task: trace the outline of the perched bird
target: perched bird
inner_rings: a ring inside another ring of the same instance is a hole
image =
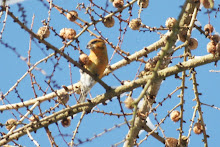
[[[95,76],[96,76],[101,79],[103,75],[103,73],[105,69],[108,64],[108,60],[107,49],[104,40],[100,39],[94,39],[90,40],[87,46],[88,49],[90,49],[90,53],[88,57],[86,54],[81,54],[79,60],[81,64]],[[79,100],[80,103],[85,102],[87,95],[91,88],[95,85],[96,81],[89,75],[81,70],[80,71],[81,92]]]

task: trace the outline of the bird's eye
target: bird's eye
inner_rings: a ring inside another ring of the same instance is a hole
[[[96,39],[95,41],[91,42],[91,44],[94,44],[98,42]]]

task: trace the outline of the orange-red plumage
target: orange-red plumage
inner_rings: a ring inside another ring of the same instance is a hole
[[[83,58],[86,60],[80,62],[84,64],[83,66],[93,74],[95,75],[93,76],[99,76],[97,77],[102,78],[104,70],[108,64],[108,60],[107,49],[104,40],[100,39],[93,39],[88,43],[87,48],[90,49],[90,53],[89,56]],[[81,75],[80,81],[81,83],[81,94],[79,100],[79,102],[84,102],[88,93],[92,87],[93,87],[96,82],[93,78],[84,72],[80,71]]]

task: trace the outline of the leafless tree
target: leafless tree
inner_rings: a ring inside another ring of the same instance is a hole
[[[183,147],[188,146],[190,139],[194,139],[191,134],[203,134],[203,138],[195,142],[203,142],[205,147],[208,147],[208,137],[213,134],[207,134],[206,118],[203,113],[203,108],[208,106],[212,109],[220,110],[217,106],[201,101],[202,90],[198,88],[200,80],[197,76],[203,71],[196,68],[211,63],[217,66],[220,52],[220,36],[214,30],[212,23],[218,17],[220,5],[212,0],[186,0],[178,5],[177,18],[169,16],[164,24],[156,24],[156,27],[148,25],[144,12],[152,7],[150,0],[125,0],[97,1],[92,0],[86,1],[62,2],[55,0],[47,0],[29,1],[12,5],[6,0],[2,0],[0,13],[1,25],[0,40],[1,54],[9,50],[12,56],[6,57],[13,63],[18,62],[25,66],[22,71],[14,67],[17,71],[9,74],[16,77],[20,76],[12,86],[9,81],[13,77],[7,76],[1,86],[6,85],[10,90],[4,90],[0,87],[1,103],[0,107],[1,115],[1,132],[0,146],[25,146],[24,141],[30,140],[34,146],[43,146],[46,139],[42,137],[42,133],[47,135],[49,142],[51,146],[78,146],[91,143],[100,138],[110,140],[112,146],[135,146],[146,145],[153,140],[150,136],[163,146],[172,147],[179,146]],[[104,40],[107,46],[109,55],[109,63],[101,80],[83,67],[78,60],[80,54],[87,52],[84,48],[91,38],[100,38]],[[97,82],[96,86],[92,88],[90,96],[84,104],[77,102],[80,92],[79,69],[93,77]],[[208,54],[201,56],[192,53],[204,39],[211,41],[205,46],[199,46],[201,50],[207,50]],[[200,26],[198,15],[207,16],[207,25]],[[0,60],[0,65],[7,65],[0,70],[7,73],[10,63]],[[116,139],[108,134],[119,135],[114,130],[122,130],[123,137]],[[110,121],[114,124],[111,128],[107,125],[100,133],[99,125],[105,125]],[[37,7],[38,11],[35,15],[26,5]],[[199,38],[195,39],[192,34],[192,30],[200,33]],[[14,37],[19,38],[20,36],[24,37],[22,43],[11,39]],[[12,29],[17,26],[22,35],[14,33]],[[87,134],[92,125],[95,131],[91,136]],[[169,9],[172,2],[167,1],[167,5],[164,10]],[[151,8],[156,10],[150,14],[154,16],[156,11],[165,12],[156,8]],[[74,3],[71,10],[65,3]],[[212,75],[219,71],[212,70],[207,74]],[[24,50],[29,43],[27,50],[21,52],[20,45]],[[190,93],[187,89],[188,85],[193,88]],[[168,86],[170,91],[166,91],[163,85]],[[187,111],[189,103],[193,110]],[[173,130],[165,129],[172,125]],[[136,48],[140,44],[143,48]],[[143,130],[146,136],[141,135]],[[32,21],[28,16],[32,15]],[[47,14],[40,14],[47,11]],[[155,16],[154,19],[161,19]]]

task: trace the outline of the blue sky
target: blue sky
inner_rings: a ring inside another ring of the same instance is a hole
[[[7,48],[0,44],[1,53],[0,56],[0,90],[4,95],[28,69],[27,64],[16,55],[15,52]],[[165,22],[168,17],[172,17],[177,18],[180,12],[180,6],[185,2],[182,0],[173,0],[167,1],[161,0],[149,1],[149,7],[141,12],[141,19],[144,24],[153,27],[165,26]],[[220,107],[218,92],[220,84],[219,85],[220,78],[219,73],[212,73],[208,70],[219,70],[219,66],[215,67],[213,62],[209,64],[196,68],[197,74],[198,89],[202,94],[200,98],[202,102]],[[106,129],[112,128],[114,125],[124,123],[124,117],[108,116],[94,112],[86,115],[79,129],[79,133],[76,135],[76,139],[84,140],[102,132]],[[3,41],[16,48],[16,52],[24,57],[28,57],[30,35],[19,27],[19,25],[13,22],[12,18],[8,16],[5,29],[2,36]],[[153,43],[158,40],[160,36],[157,33],[148,31],[144,32],[133,31],[128,27],[121,48],[125,51],[131,54]],[[33,15],[35,15],[33,31],[37,32],[38,28],[42,26],[41,20],[47,20],[48,14],[48,9],[38,0],[27,0],[21,3],[25,10],[27,25],[30,29]],[[203,115],[207,130],[209,146],[215,146],[218,142],[220,128],[218,127],[220,115],[218,110],[203,105],[202,109],[204,113]],[[92,141],[82,144],[83,147],[92,146],[110,146],[123,140],[128,131],[128,127],[124,125],[119,128],[115,129]],[[192,88],[192,82],[187,77],[186,84],[187,88],[185,93],[184,116],[185,123],[184,126],[184,135],[188,135],[189,126],[193,111],[192,107],[196,105],[196,102],[192,100],[194,96]],[[58,66],[52,80],[61,87],[62,84],[67,86],[71,84],[70,79],[69,64],[64,58],[60,58]],[[75,24],[69,21],[55,9],[52,8],[50,25],[58,32],[63,28],[74,28],[78,34],[82,29]],[[161,101],[178,86],[182,85],[180,81],[171,76],[164,81],[157,96],[157,102]],[[133,80],[141,62],[133,62],[127,66],[115,71],[114,74],[121,80]],[[115,46],[118,42],[119,31],[119,22],[116,18],[115,27],[106,29],[102,23],[97,24],[97,28],[101,31],[103,36],[108,38]],[[177,96],[181,91],[177,91],[171,98],[164,102],[163,106],[157,109],[157,119],[159,120],[166,116],[167,112],[180,102]],[[19,85],[17,88],[19,95],[25,100],[35,97],[30,82],[29,74]],[[192,37],[197,38],[199,44],[197,49],[192,51],[192,54],[196,56],[202,56],[207,54],[206,47],[209,40],[200,34],[197,30],[193,30]],[[54,51],[46,50],[45,46],[41,44],[36,45],[32,40],[31,63],[33,64],[45,57],[44,51],[48,55]],[[174,123],[168,117],[163,125],[160,126],[165,130],[166,137],[173,137],[178,138],[178,131],[179,123]],[[59,121],[58,126],[63,134],[67,135],[65,138],[68,143],[71,140],[72,134],[79,120],[81,114],[77,114],[71,122],[71,126],[67,128],[62,127]],[[54,4],[58,5],[67,10],[75,10],[78,3],[83,2],[80,0],[53,0]],[[32,133],[35,140],[44,147],[50,145],[44,129],[39,129],[36,134]],[[107,112],[120,113],[120,107],[116,98],[106,106],[98,105],[98,108]],[[85,48],[88,41],[94,38],[87,31],[79,37],[79,46],[86,54],[90,52]],[[60,146],[67,146],[60,135],[58,128],[54,123],[48,127],[51,130],[56,142]],[[41,63],[38,67],[50,75],[57,60],[52,57],[53,63],[50,59],[45,63]],[[203,146],[203,135],[195,135],[193,132],[190,141],[189,147],[198,146]],[[209,22],[209,18],[205,10],[202,6],[197,18],[202,27]],[[44,81],[48,79],[40,72],[35,70],[33,73],[41,87],[45,90],[48,86]],[[210,14],[210,23],[215,27],[214,33],[220,32],[220,23],[219,14],[214,18],[215,12]],[[14,110],[0,113],[1,123],[5,123],[7,119],[14,117],[13,114],[19,119],[19,114]],[[63,46],[62,40],[51,32],[51,36],[45,40],[59,48]],[[152,146],[163,147],[164,145],[151,137],[140,146]],[[103,79],[106,83],[113,87],[119,86],[120,84],[111,74]],[[17,142],[25,146],[35,146],[27,136],[22,136]],[[92,97],[105,92],[105,90],[97,83],[91,91]],[[11,103],[21,102],[14,90],[7,96],[7,100]],[[79,81],[79,73],[78,68],[71,66],[73,84]],[[70,47],[65,50],[74,60],[78,60],[79,52]],[[54,101],[41,103],[41,107],[44,111],[55,105]],[[10,10],[21,19],[21,14],[18,10],[18,5],[10,5]],[[90,22],[89,15],[85,15],[83,8],[81,11],[77,10],[80,18]],[[138,17],[138,5],[135,3],[132,10],[132,19]],[[120,55],[116,54],[111,62],[112,65],[123,58]],[[77,102],[72,94],[67,105],[73,105]],[[113,55],[114,50],[109,45],[107,45],[109,58]],[[137,98],[142,88],[134,89],[133,97]],[[96,0],[95,3],[105,7],[106,1],[100,0]],[[129,15],[127,9],[122,14],[122,19],[127,19]],[[107,11],[116,10],[109,1]],[[183,59],[175,58],[170,66],[182,61]],[[178,56],[183,54],[184,49],[181,49],[172,56]],[[26,109],[21,108],[19,112],[25,115]],[[150,58],[156,55],[156,51],[147,56]],[[145,132],[140,135],[139,141],[145,137]],[[150,115],[151,120],[155,125],[154,115]],[[6,132],[6,128],[2,127],[0,132]],[[124,111],[130,113],[133,111],[124,108]],[[1,29],[3,25],[2,23],[5,15],[1,19]],[[95,8],[97,12],[103,14],[103,12]],[[42,96],[42,92],[38,91],[38,96]],[[34,113],[38,114],[40,110],[36,109]],[[122,28],[126,27],[127,23],[123,23]],[[89,5],[89,2],[85,1],[85,6]],[[63,106],[55,110],[62,110]],[[97,34],[91,26],[90,29]],[[23,122],[27,123],[30,121],[26,120]],[[78,45],[73,41],[73,45]],[[182,42],[177,42],[178,46]],[[161,132],[158,130],[159,134],[162,136]],[[162,34],[167,31],[161,31]],[[140,69],[143,70],[143,64]],[[125,96],[120,99],[124,100]],[[127,117],[128,120],[132,117]]]

